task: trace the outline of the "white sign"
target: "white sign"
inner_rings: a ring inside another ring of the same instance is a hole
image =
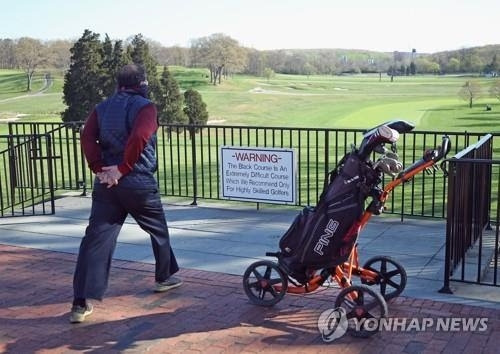
[[[222,198],[234,200],[240,200],[261,202],[294,204],[296,199],[296,164],[295,153],[294,149],[237,147],[224,146],[220,148],[221,164],[221,184]]]

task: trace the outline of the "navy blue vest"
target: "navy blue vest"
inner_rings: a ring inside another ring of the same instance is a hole
[[[99,141],[102,151],[102,158],[106,166],[111,165],[117,165],[123,162],[124,158],[124,150],[136,117],[140,109],[152,102],[134,92],[124,91],[120,91],[96,106],[99,129]],[[156,140],[156,134],[153,134],[130,173],[121,178],[119,182],[120,186],[128,188],[157,188],[157,183],[154,174],[157,168],[157,163],[155,150]],[[99,183],[97,178],[95,183]]]

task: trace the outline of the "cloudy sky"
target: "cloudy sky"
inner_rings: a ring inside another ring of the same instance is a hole
[[[343,0],[118,0],[90,0],[80,1],[58,0],[16,0],[4,5],[0,14],[0,38],[16,38],[27,36],[44,40],[79,38],[86,28],[103,35],[107,33],[112,39],[124,39],[139,33],[166,46],[177,45],[188,47],[192,39],[216,33],[223,33],[235,39],[242,45],[258,49],[307,48],[336,48],[365,49],[383,51],[408,51],[414,48],[419,52],[431,52],[500,43],[500,0],[459,1],[455,0]]]

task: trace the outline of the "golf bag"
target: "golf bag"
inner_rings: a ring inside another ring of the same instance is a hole
[[[320,269],[334,267],[346,261],[356,241],[359,229],[359,220],[364,210],[364,202],[372,190],[380,181],[380,176],[373,168],[370,162],[362,161],[355,151],[346,155],[329,175],[329,180],[320,197],[316,207],[305,207],[295,219],[290,227],[280,240],[279,264],[285,272],[300,283],[306,283],[309,276],[308,272]]]

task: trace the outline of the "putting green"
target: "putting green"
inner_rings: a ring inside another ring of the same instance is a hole
[[[362,108],[347,115],[337,121],[336,125],[343,128],[356,127],[363,127],[377,125],[393,119],[401,119],[413,122],[417,127],[422,127],[431,128],[426,118],[431,115],[435,114],[440,108],[448,106],[457,106],[457,99],[434,99],[432,100],[423,100],[392,103],[377,104]]]

